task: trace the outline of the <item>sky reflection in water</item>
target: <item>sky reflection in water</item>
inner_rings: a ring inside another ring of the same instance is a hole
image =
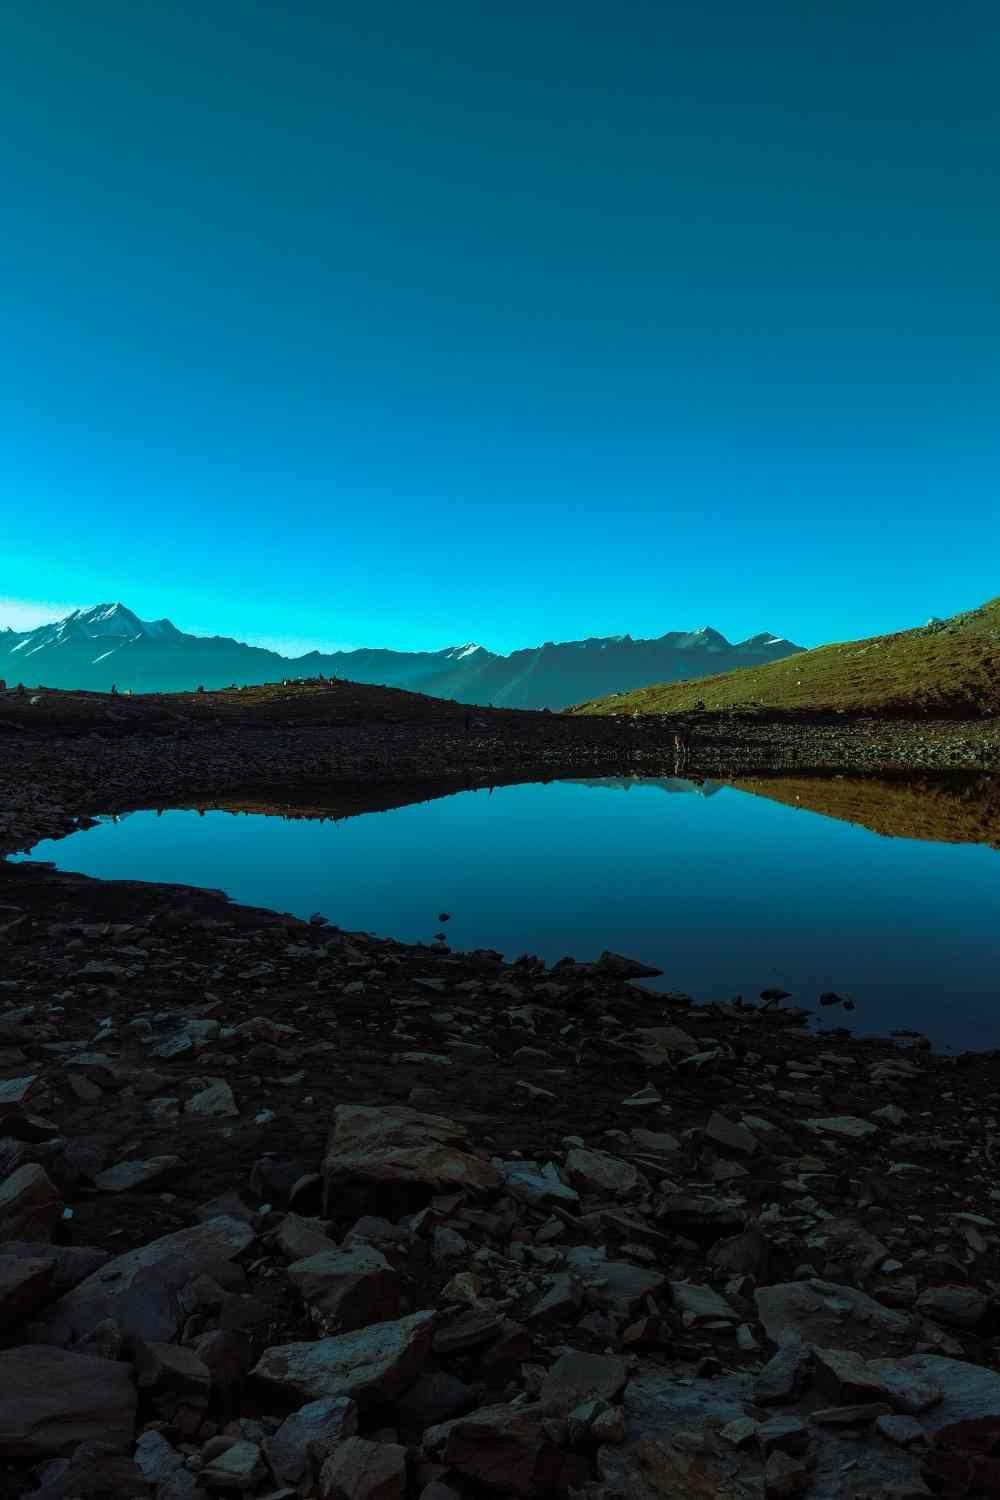
[[[221,888],[236,900],[308,916],[317,909],[338,925],[411,941],[432,939],[440,910],[452,913],[447,935],[455,948],[494,947],[511,957],[528,950],[552,961],[568,953],[585,960],[607,947],[664,967],[663,986],[713,1000],[779,985],[816,1010],[819,992],[830,989],[855,996],[858,1008],[849,1019],[837,1008],[820,1012],[824,1022],[882,1034],[902,1026],[924,1031],[940,1046],[1000,1047],[1000,854],[987,847],[883,838],[867,830],[723,787],[706,796],[688,784],[564,782],[501,787],[331,822],[188,811],[142,812],[37,848],[32,855],[93,876],[175,882]]]

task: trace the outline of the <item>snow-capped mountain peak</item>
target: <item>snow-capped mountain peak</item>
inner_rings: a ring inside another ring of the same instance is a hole
[[[465,659],[485,649],[478,644],[472,642],[445,648],[439,654],[443,657],[456,661]]]
[[[75,611],[59,624],[65,626],[74,625],[91,636],[138,636],[144,634],[144,623],[131,611],[119,602],[98,604],[88,608]]]

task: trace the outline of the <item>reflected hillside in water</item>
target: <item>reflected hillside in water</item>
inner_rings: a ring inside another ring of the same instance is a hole
[[[641,788],[708,799],[728,788],[867,829],[886,837],[955,844],[984,844],[1000,850],[1000,778],[963,775],[929,777],[918,780],[900,778],[773,776],[730,781],[674,776],[647,777],[627,775],[620,777],[554,777],[547,780],[597,791],[623,791]],[[173,804],[196,811],[336,821],[364,814],[427,803],[469,790],[489,795],[501,786],[539,781],[537,774],[504,778],[494,783],[473,781],[463,778],[349,789],[334,785],[265,789],[234,798]]]
[[[862,827],[887,837],[957,844],[984,844],[1000,850],[1000,777],[954,776],[913,780],[839,776],[827,778],[782,776],[739,780],[730,783],[740,791]]]

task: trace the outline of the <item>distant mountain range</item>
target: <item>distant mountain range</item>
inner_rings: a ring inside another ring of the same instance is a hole
[[[323,675],[403,689],[474,704],[556,710],[584,700],[654,684],[684,680],[772,662],[804,650],[786,639],[764,632],[734,644],[710,627],[643,640],[626,635],[543,645],[500,655],[472,642],[434,652],[404,652],[381,648],[308,654],[293,659],[225,637],[200,637],[181,632],[168,620],[144,621],[119,602],[76,611],[60,620],[26,632],[0,631],[0,678],[30,686],[107,691],[113,684],[139,692],[193,691],[199,684],[209,689]]]

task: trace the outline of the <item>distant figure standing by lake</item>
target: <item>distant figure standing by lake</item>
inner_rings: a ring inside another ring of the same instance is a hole
[[[675,730],[673,737],[674,767],[675,774],[679,774],[686,768],[690,746],[690,736],[686,726],[682,726]]]

